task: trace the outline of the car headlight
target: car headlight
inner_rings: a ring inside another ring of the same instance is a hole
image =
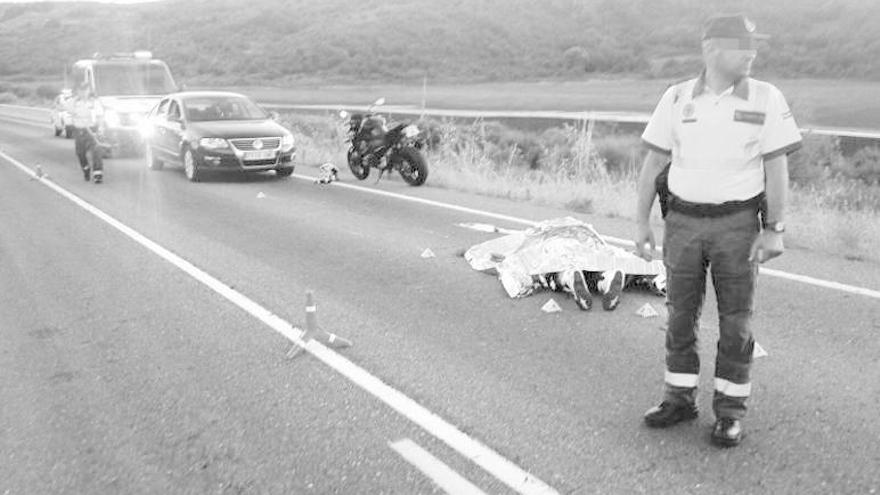
[[[224,149],[230,147],[226,139],[218,138],[201,138],[199,141],[199,146],[206,149]]]
[[[294,138],[292,134],[285,134],[281,140],[281,147],[283,152],[286,152],[290,150],[294,147]]]
[[[152,137],[153,133],[153,128],[152,123],[148,120],[144,120],[138,125],[138,129],[141,135],[144,140],[148,140]]]
[[[412,124],[405,127],[404,126],[403,132],[404,136],[408,138],[412,138],[416,137],[419,133],[419,130],[417,126]]]
[[[107,127],[118,127],[120,124],[120,119],[119,115],[116,111],[107,109],[105,110],[103,115],[104,121]]]

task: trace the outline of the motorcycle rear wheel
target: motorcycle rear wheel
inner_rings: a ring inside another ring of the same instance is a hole
[[[397,154],[399,160],[398,171],[406,183],[412,186],[420,186],[426,181],[428,174],[428,170],[426,161],[423,155],[418,149],[411,147],[406,147],[399,150]]]
[[[350,148],[347,155],[347,159],[349,167],[353,175],[359,180],[364,180],[369,176],[370,168],[364,162],[363,157],[356,154],[354,149]]]

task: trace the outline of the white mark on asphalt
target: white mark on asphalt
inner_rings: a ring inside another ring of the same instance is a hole
[[[434,482],[438,486],[447,493],[454,495],[486,495],[483,491],[410,439],[406,438],[393,443],[389,442],[390,447]]]
[[[333,182],[332,186],[341,187],[377,195],[434,206],[450,210],[473,214],[524,225],[533,226],[540,222],[502,214],[421,198],[339,182]],[[880,291],[816,278],[767,268],[760,266],[760,272],[766,275],[796,282],[873,298],[880,299]],[[615,237],[602,235],[604,241],[625,246],[634,246],[633,241]],[[311,181],[315,178],[299,174],[292,175],[300,179]],[[469,225],[458,225],[467,228],[474,228]],[[662,251],[662,246],[657,246],[657,251]],[[487,228],[480,224],[480,230]]]
[[[357,385],[486,471],[517,492],[526,495],[542,495],[559,494],[556,490],[477,440],[471,437],[415,401],[342,356],[313,339],[306,342],[302,340],[303,330],[294,327],[288,322],[234,289],[77,196],[49,180],[38,178],[41,183],[103,221],[217,293],[302,348]],[[31,177],[36,177],[31,169],[1,150],[0,156]]]

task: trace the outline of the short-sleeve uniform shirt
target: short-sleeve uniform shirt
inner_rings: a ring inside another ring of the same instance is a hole
[[[665,92],[653,113],[641,138],[652,150],[672,156],[669,174],[669,188],[672,193],[686,201],[716,204],[728,201],[749,199],[764,191],[764,161],[796,150],[801,144],[801,136],[784,96],[776,87],[766,82],[744,78],[720,94],[714,94],[706,85],[702,76],[674,85]]]
[[[77,98],[74,102],[72,112],[72,122],[75,128],[86,128],[95,125],[96,121],[95,117],[94,106],[92,102],[86,99]]]

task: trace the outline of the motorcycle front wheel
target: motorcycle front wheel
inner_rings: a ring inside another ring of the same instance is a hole
[[[428,170],[426,161],[423,155],[418,149],[411,147],[406,147],[401,149],[397,152],[398,170],[401,176],[408,185],[415,186],[420,186],[426,181],[428,174]]]
[[[356,153],[354,149],[350,148],[347,155],[347,159],[349,167],[353,175],[359,180],[365,180],[369,175],[370,171],[369,167],[364,162],[363,157]]]

